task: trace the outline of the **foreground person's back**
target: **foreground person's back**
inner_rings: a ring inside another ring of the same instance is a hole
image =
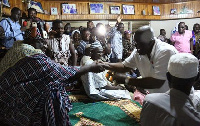
[[[40,49],[36,49],[36,47],[26,44],[21,41],[16,41],[13,46],[6,54],[0,63],[0,107],[1,105],[0,114],[0,122],[13,126],[27,126],[31,125],[38,126],[67,126],[71,125],[68,115],[69,110],[71,110],[72,106],[67,93],[65,89],[66,86],[71,86],[74,84],[70,82],[72,82],[78,78],[83,74],[90,72],[100,72],[104,70],[101,66],[96,63],[89,66],[79,67],[68,67],[60,65],[54,62],[43,53]],[[23,41],[27,43],[30,42],[29,40]],[[29,43],[33,45],[36,45],[36,43]]]
[[[143,108],[141,114],[141,125],[144,126],[200,126],[200,115],[194,107],[192,101],[189,97],[190,91],[194,83],[198,78],[198,66],[199,64],[197,58],[190,54],[180,53],[181,54],[176,54],[171,57],[169,61],[168,68],[167,78],[169,83],[169,85],[171,88],[168,92],[164,93],[156,93],[147,95],[143,104]]]

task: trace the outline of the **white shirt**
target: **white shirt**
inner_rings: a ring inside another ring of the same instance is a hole
[[[84,55],[81,60],[80,63],[81,66],[87,65],[86,64],[90,59],[91,61],[91,57],[89,56]]]
[[[142,126],[200,126],[200,113],[198,113],[195,109],[191,100],[186,94],[180,91],[175,89],[171,89],[171,90],[165,93],[160,93],[150,94],[145,97],[145,101],[144,102],[140,120]]]
[[[116,28],[115,26],[112,31],[113,31],[112,35],[111,36],[111,58],[113,58],[122,59],[123,49],[122,39],[122,35]]]
[[[7,18],[7,20],[2,20],[0,23],[0,24],[3,28],[5,32],[5,37],[9,38],[11,37],[15,37],[16,41],[19,40],[23,40],[22,32],[21,29],[20,31],[21,27],[18,21],[16,22],[13,21],[9,18]],[[8,41],[7,42],[2,44],[5,46],[7,47],[5,48],[11,48],[13,46],[14,40],[15,39],[12,39]],[[10,26],[11,25],[13,32],[10,31]],[[8,21],[10,22],[10,25],[9,25]]]
[[[151,56],[150,61],[147,55],[139,55],[139,52],[138,54],[137,49],[134,49],[131,55],[123,62],[124,66],[132,68],[138,68],[140,73],[143,78],[147,77],[151,77],[162,80],[167,80],[166,76],[167,70],[168,62],[171,56],[179,52],[173,46],[166,43],[163,43],[161,40],[155,39],[155,43],[153,47],[152,51],[150,55]],[[166,92],[169,88],[167,81],[165,81],[165,82],[161,88],[157,89],[148,89],[150,93],[162,93]]]
[[[194,89],[192,86],[191,92],[189,97],[190,97],[194,105],[195,109],[199,112],[200,112],[200,90],[194,90]]]
[[[107,90],[103,88],[107,85],[111,85],[111,83],[106,79],[105,74],[104,72],[97,73],[89,72],[81,76],[81,78],[86,94],[91,98],[97,100],[101,100],[110,99],[110,100],[123,98],[130,99],[131,99],[130,95],[128,90]],[[85,62],[85,65],[89,65],[93,63],[94,61],[91,59],[90,59]]]

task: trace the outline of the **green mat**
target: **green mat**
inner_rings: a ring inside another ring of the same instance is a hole
[[[142,108],[137,102],[130,100],[120,100],[118,101],[108,101],[89,103],[77,102],[73,103],[73,109],[69,112],[70,122],[73,124],[71,125],[80,126],[87,125],[99,126],[103,125],[108,126],[139,126],[139,122],[141,109]]]

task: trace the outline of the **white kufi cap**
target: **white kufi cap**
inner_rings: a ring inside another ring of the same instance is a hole
[[[170,58],[168,65],[168,71],[171,75],[176,77],[179,78],[187,79],[190,78],[197,76],[198,72],[199,61],[198,60],[196,57],[189,53],[177,53],[179,54],[172,55]]]

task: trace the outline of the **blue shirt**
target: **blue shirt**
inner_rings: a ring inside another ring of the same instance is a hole
[[[8,20],[2,20],[0,23],[0,24],[3,28],[5,32],[5,37],[8,38],[12,38],[14,37],[17,42],[18,39],[19,40],[23,40],[22,31],[20,30],[21,26],[20,26],[19,22],[15,22],[13,21],[9,18],[6,19]],[[11,39],[9,40],[4,43],[1,43],[7,48],[11,48],[13,46],[14,40],[14,39]],[[9,21],[13,30],[13,32],[10,31],[10,26],[8,22]]]

